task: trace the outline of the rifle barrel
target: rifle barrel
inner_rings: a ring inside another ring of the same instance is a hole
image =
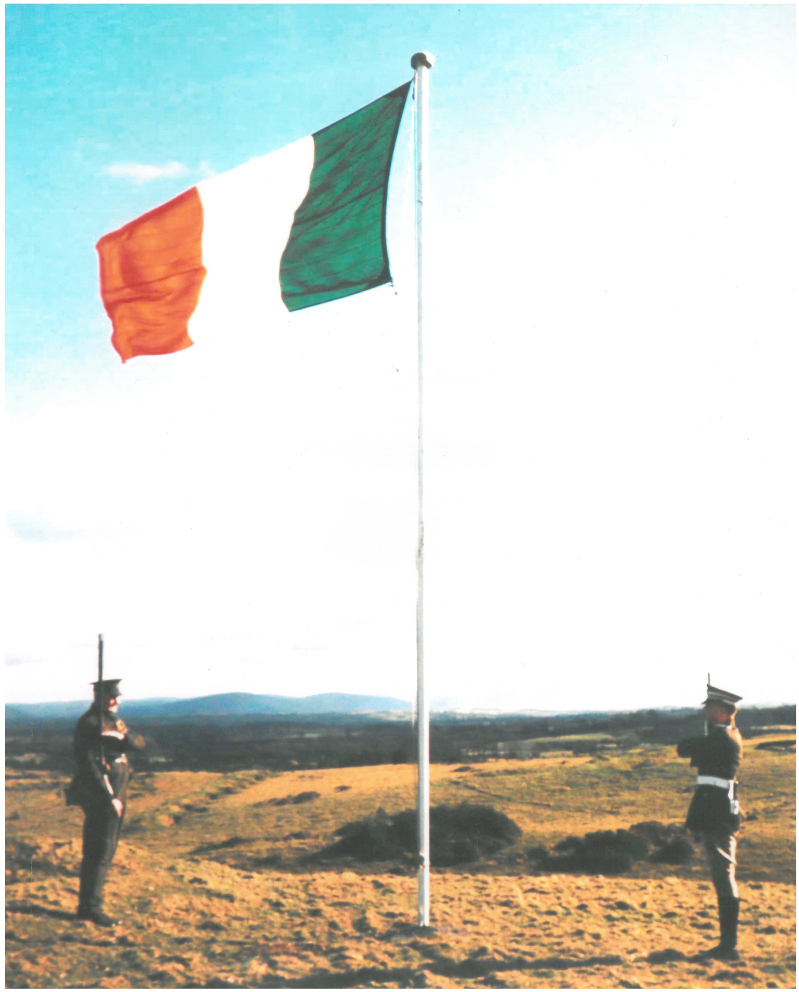
[[[104,748],[102,736],[104,723],[104,703],[103,680],[103,638],[101,633],[98,637],[98,699],[99,717],[100,741],[100,760],[104,762]]]

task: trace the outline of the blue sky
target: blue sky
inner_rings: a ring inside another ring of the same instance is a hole
[[[434,175],[449,177],[438,191],[445,211],[458,214],[504,173],[517,156],[544,155],[548,144],[594,134],[609,126],[628,124],[664,95],[685,98],[695,78],[712,79],[714,58],[722,64],[759,52],[786,61],[792,42],[789,7],[706,7],[464,6],[61,5],[10,5],[7,9],[7,203],[10,400],[17,402],[16,373],[55,347],[75,349],[76,365],[96,360],[98,321],[93,243],[100,235],[189,186],[208,171],[220,172],[309,133],[367,102],[409,76],[408,54],[425,46],[439,55],[432,100],[438,136],[432,150]],[[106,172],[113,164],[179,164],[185,172],[140,184]],[[67,328],[57,315],[70,314]]]
[[[431,82],[430,317],[427,340],[428,647],[433,695],[544,708],[693,702],[707,669],[753,700],[793,699],[793,488],[784,456],[795,414],[791,377],[795,196],[795,12],[789,6],[13,5],[6,7],[6,344],[11,474],[8,547],[13,566],[7,676],[9,699],[79,698],[100,629],[134,696],[237,690],[299,694],[337,689],[411,696],[413,686],[415,330],[411,314],[408,127],[400,135],[392,181],[390,228],[396,286],[294,316],[291,331],[233,344],[227,356],[119,362],[98,296],[95,242],[100,236],[202,179],[285,145],[351,112],[410,77],[409,57],[423,47],[438,56]]]

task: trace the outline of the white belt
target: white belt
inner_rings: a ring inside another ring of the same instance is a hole
[[[713,776],[703,775],[697,775],[696,785],[709,785],[722,788],[732,797],[734,792],[735,780],[729,780]]]

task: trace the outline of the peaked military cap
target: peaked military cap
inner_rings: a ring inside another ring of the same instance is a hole
[[[120,696],[121,692],[119,688],[120,679],[105,679],[101,681],[96,681],[91,683],[94,688],[95,694],[99,694],[101,684],[104,698],[116,698]]]
[[[703,705],[714,703],[725,705],[735,708],[742,697],[731,692],[707,684],[707,697]]]

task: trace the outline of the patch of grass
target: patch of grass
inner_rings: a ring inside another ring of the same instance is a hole
[[[336,841],[340,827],[365,818],[381,807],[391,819],[414,805],[415,769],[398,765],[264,775],[260,773],[159,772],[147,777],[148,788],[131,801],[131,813],[145,824],[138,833],[124,832],[107,884],[107,906],[124,924],[111,933],[74,921],[82,816],[58,795],[59,783],[40,771],[13,778],[7,797],[9,854],[7,865],[7,986],[12,988],[121,987],[151,988],[420,986],[454,988],[517,987],[718,987],[719,966],[697,967],[690,955],[715,942],[715,898],[703,861],[677,866],[638,860],[620,877],[585,874],[531,874],[526,849],[538,843],[551,851],[567,838],[659,820],[666,831],[683,823],[694,774],[671,748],[643,747],[599,761],[593,756],[550,756],[528,761],[496,761],[478,766],[434,765],[431,771],[433,804],[457,806],[465,801],[493,807],[516,823],[522,834],[478,863],[432,872],[433,931],[421,938],[415,926],[416,884],[413,866],[312,865],[306,856]],[[794,755],[746,745],[740,793],[744,810],[755,815],[746,821],[740,847],[741,931],[746,987],[795,986]],[[276,805],[269,800],[313,791],[319,795],[307,803]],[[646,957],[671,948],[686,956],[652,964]],[[169,826],[153,821],[159,814],[173,819]]]

